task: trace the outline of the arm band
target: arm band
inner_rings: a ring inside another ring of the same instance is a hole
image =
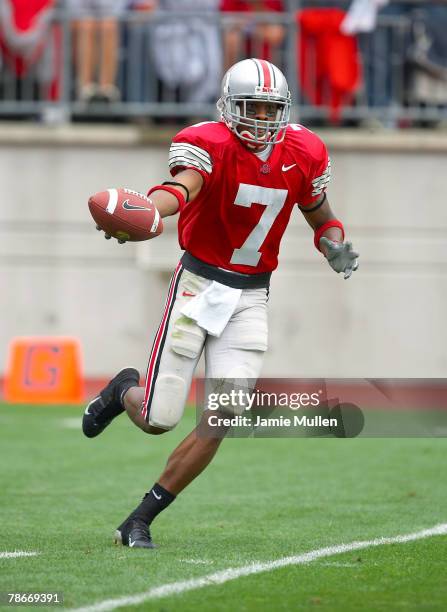
[[[147,196],[150,196],[154,192],[159,190],[168,192],[176,198],[178,202],[180,210],[184,206],[186,202],[185,198],[182,193],[172,187],[165,185],[157,185],[148,190]]]
[[[167,181],[163,182],[163,185],[169,185],[176,186],[180,187],[184,189],[186,194],[186,203],[188,203],[190,199],[190,194],[189,190],[186,186],[179,182],[171,181]]]
[[[298,205],[299,209],[305,214],[313,212],[317,210],[325,203],[326,199],[326,194],[324,194],[322,200],[314,206],[310,208],[304,206]]]
[[[319,243],[322,236],[327,230],[333,227],[339,228],[342,232],[342,241],[344,241],[345,234],[343,224],[338,219],[334,219],[325,223],[316,229],[314,235],[314,243],[316,248],[320,251]]]

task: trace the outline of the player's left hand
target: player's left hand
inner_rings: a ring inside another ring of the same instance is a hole
[[[341,243],[333,241],[323,236],[320,240],[320,245],[325,248],[326,257],[329,264],[336,273],[344,272],[344,279],[348,279],[358,268],[358,260],[359,254],[352,249],[352,243],[348,241]]]

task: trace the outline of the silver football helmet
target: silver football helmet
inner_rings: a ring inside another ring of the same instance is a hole
[[[267,144],[277,144],[283,140],[290,113],[291,97],[286,78],[280,70],[268,61],[251,58],[236,63],[227,71],[222,81],[221,96],[217,103],[217,108],[221,113],[221,117],[226,124],[239,138],[255,148]],[[255,117],[251,118],[253,103],[264,101],[269,107],[272,118],[268,120],[259,120]]]

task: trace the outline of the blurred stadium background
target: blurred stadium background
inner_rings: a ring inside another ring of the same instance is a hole
[[[312,246],[312,236],[300,214],[296,214],[284,238],[278,271],[273,276],[270,313],[270,347],[264,367],[264,376],[391,377],[445,377],[447,363],[445,332],[447,216],[445,178],[447,154],[447,7],[445,2],[382,2],[376,23],[371,12],[346,25],[345,14],[352,2],[199,0],[114,2],[114,14],[91,15],[82,4],[47,0],[2,0],[0,12],[0,185],[0,267],[3,289],[0,334],[0,377],[5,375],[8,343],[16,336],[74,336],[80,340],[86,380],[103,379],[129,363],[144,371],[170,274],[179,257],[174,219],[167,220],[165,234],[154,242],[121,246],[100,238],[86,208],[89,195],[111,186],[126,186],[143,192],[167,176],[167,155],[171,137],[187,123],[217,118],[215,106],[220,78],[227,63],[252,55],[269,58],[286,72],[294,98],[293,119],[315,129],[328,144],[333,163],[333,179],[328,195],[361,256],[359,272],[348,283],[332,273]],[[354,33],[348,37],[340,33],[349,26]]]

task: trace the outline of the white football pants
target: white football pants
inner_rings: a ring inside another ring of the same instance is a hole
[[[243,289],[235,310],[220,337],[211,336],[194,321],[180,312],[187,301],[208,287],[211,281],[184,269],[180,262],[172,277],[161,322],[155,337],[149,360],[142,413],[147,422],[154,427],[169,430],[175,427],[182,417],[194,372],[203,350],[205,348],[205,377],[216,379],[228,378],[233,379],[257,379],[260,374],[268,337],[267,312],[268,289],[264,288],[256,289]]]

